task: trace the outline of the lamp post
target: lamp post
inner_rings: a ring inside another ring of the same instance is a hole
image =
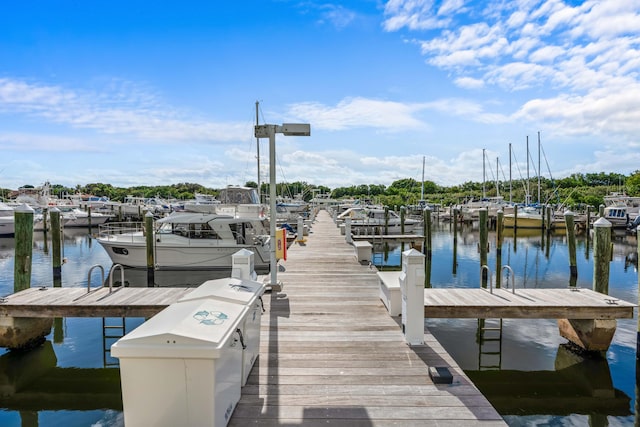
[[[270,181],[269,186],[270,222],[270,287],[278,286],[277,275],[276,246],[276,172],[275,163],[276,159],[275,148],[275,134],[280,133],[286,136],[310,136],[310,124],[285,124],[279,125],[272,125],[268,124],[255,126],[255,138],[269,138],[269,159]]]

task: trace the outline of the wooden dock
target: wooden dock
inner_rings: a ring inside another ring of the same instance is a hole
[[[424,345],[410,346],[406,344],[397,317],[392,318],[380,300],[376,269],[357,263],[353,246],[346,243],[327,212],[321,210],[305,245],[294,244],[289,250],[284,272],[277,276],[283,283],[282,291],[264,295],[266,312],[263,317],[260,355],[242,392],[242,397],[231,418],[229,426],[364,426],[506,426],[500,416],[433,336],[427,330]],[[453,385],[434,384],[428,373],[429,366],[447,367],[453,375]]]
[[[476,288],[430,288],[425,290],[425,317],[430,318],[513,318],[588,319],[608,319],[633,318],[635,305],[625,301],[584,288],[546,289],[521,289],[517,288],[514,294],[511,289],[493,289],[492,294],[488,289]]]
[[[192,288],[131,288],[115,287],[111,293],[108,287],[93,288],[90,292],[85,288],[64,288],[40,287],[27,289],[0,299],[0,316],[27,317],[150,317],[156,314],[188,293],[192,291]]]

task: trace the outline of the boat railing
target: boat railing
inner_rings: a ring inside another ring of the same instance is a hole
[[[109,240],[110,236],[115,236],[139,232],[144,232],[144,222],[107,222],[109,223],[100,224],[98,230],[98,235],[102,238]]]

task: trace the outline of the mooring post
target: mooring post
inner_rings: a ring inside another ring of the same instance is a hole
[[[552,216],[553,210],[552,206],[548,205],[546,205],[546,223],[547,231],[549,232],[551,231],[553,226],[552,221]]]
[[[487,287],[487,281],[488,277],[487,270],[481,267],[487,265],[488,237],[488,227],[487,222],[488,212],[486,208],[482,208],[478,210],[479,214],[479,231],[480,229],[479,242],[480,263],[482,279],[481,279],[482,287]]]
[[[501,288],[502,264],[502,246],[504,238],[504,228],[503,224],[504,218],[504,213],[501,209],[497,211],[496,228],[496,267],[495,271],[497,272],[496,277],[496,288]]]
[[[514,239],[515,237],[515,230],[517,229],[518,217],[518,205],[514,205],[513,209],[514,221],[514,227],[513,225],[514,231]]]
[[[387,235],[389,234],[388,228],[389,224],[389,208],[390,207],[386,206],[384,208],[384,234]]]
[[[154,220],[153,215],[149,210],[145,215],[145,227],[146,247],[147,269],[147,287],[154,287],[155,285],[154,268],[155,264],[154,255]]]
[[[345,239],[347,243],[352,243],[353,241],[351,229],[351,217],[347,217],[345,220]]]
[[[53,279],[54,287],[62,287],[61,278],[61,268],[62,264],[61,253],[61,239],[61,212],[56,206],[50,210],[52,251],[52,259]]]
[[[91,205],[87,205],[88,222],[88,226],[89,234],[91,234],[92,222],[92,212]]]
[[[404,235],[405,233],[405,224],[406,208],[405,206],[401,206],[400,209],[400,231],[401,235]]]
[[[33,224],[34,210],[26,204],[24,204],[14,209],[15,231],[14,235],[15,243],[14,280],[14,292],[18,292],[22,290],[30,288],[31,284],[32,257],[33,243]]]
[[[604,216],[604,210],[605,206],[604,204],[600,204],[599,207],[599,218],[603,218]]]
[[[45,207],[42,209],[42,213],[43,229],[44,233],[46,233],[48,229],[48,209],[49,208]]]
[[[591,206],[589,205],[587,205],[586,214],[586,238],[587,242],[589,239],[589,230],[591,226],[591,216],[590,212],[591,210]]]
[[[431,285],[430,281],[431,271],[432,249],[432,231],[431,210],[428,206],[423,209],[423,228],[424,242],[423,246],[425,255],[425,287],[430,289]]]
[[[574,217],[574,213],[569,210],[564,212],[565,223],[566,225],[566,232],[568,243],[569,258],[570,270],[570,286],[575,287],[577,283],[577,278],[578,274],[577,269],[576,246],[576,239]]]
[[[123,221],[123,207],[124,206],[120,205],[118,207],[118,221],[121,222]]]
[[[594,224],[594,250],[593,290],[608,295],[610,264],[612,254],[611,245],[611,234],[612,224],[604,218],[599,218]]]
[[[455,276],[457,272],[457,220],[454,219],[453,224],[453,261],[452,274]],[[455,207],[453,211],[454,213],[454,218],[457,218],[458,213],[456,208]]]

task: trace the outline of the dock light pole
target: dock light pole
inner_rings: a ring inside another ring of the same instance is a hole
[[[274,125],[268,124],[255,126],[255,136],[257,139],[262,138],[269,138],[269,159],[270,181],[269,186],[270,222],[270,286],[273,288],[278,285],[277,276],[276,246],[275,242],[276,238],[276,171],[275,164],[276,160],[275,147],[275,134],[280,133],[286,136],[310,136],[310,124],[288,123],[290,124]]]

